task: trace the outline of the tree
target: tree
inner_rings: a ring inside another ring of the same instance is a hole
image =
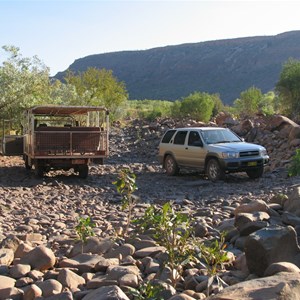
[[[276,91],[279,95],[280,107],[282,112],[290,117],[294,118],[299,116],[300,110],[300,60],[290,59],[283,65],[279,80],[276,85]]]
[[[0,67],[0,117],[4,119],[18,119],[23,110],[29,107],[49,100],[48,98],[50,85],[49,78],[49,70],[38,57],[34,56],[33,58],[23,58],[18,47],[10,46],[3,46],[2,48],[6,51],[9,57]]]
[[[277,109],[276,108],[276,104],[277,98],[274,92],[272,91],[267,92],[269,93],[264,94],[259,103],[258,107],[259,111],[266,115],[273,115]]]
[[[125,86],[124,82],[118,82],[116,78],[113,76],[112,71],[108,71],[104,69],[89,68],[84,72],[76,75],[72,72],[68,72],[65,78],[66,82],[71,85],[75,86],[77,94],[82,98],[80,99],[72,99],[77,103],[71,103],[69,104],[86,105],[93,105],[97,106],[102,105],[109,109],[113,114],[116,114],[120,108],[128,99],[128,95]]]
[[[181,104],[181,112],[183,116],[189,116],[194,119],[205,122],[209,121],[212,115],[213,109],[215,104],[214,100],[214,96],[210,95],[206,93],[195,92],[191,94],[188,97],[184,98]]]
[[[261,90],[253,86],[245,91],[241,92],[240,97],[240,98],[235,100],[234,102],[234,106],[237,112],[240,116],[246,116],[250,117],[253,116],[259,112],[259,106],[263,97]]]

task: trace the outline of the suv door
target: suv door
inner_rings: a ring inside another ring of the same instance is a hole
[[[185,146],[187,160],[186,165],[192,167],[203,168],[204,170],[206,152],[207,152],[203,147],[203,142],[202,140],[199,132],[195,130],[191,130],[189,133],[186,148]]]
[[[184,130],[179,130],[175,135],[172,140],[173,142],[172,151],[175,157],[177,164],[182,165],[186,165],[188,159],[187,154],[185,148],[185,143],[188,131]]]

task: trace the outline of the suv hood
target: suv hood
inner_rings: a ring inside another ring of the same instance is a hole
[[[208,149],[211,151],[217,150],[219,152],[231,151],[236,152],[247,151],[251,151],[264,149],[262,146],[250,143],[244,142],[236,142],[232,143],[227,143],[211,144],[207,145]]]

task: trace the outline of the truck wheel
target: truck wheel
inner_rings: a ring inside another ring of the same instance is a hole
[[[28,157],[26,154],[24,157],[25,167],[27,170],[31,170],[32,169],[32,165],[29,165],[28,158]]]
[[[88,165],[81,165],[79,166],[78,167],[79,177],[84,179],[87,178],[88,174]]]
[[[247,174],[249,178],[254,179],[261,177],[263,175],[264,169],[263,167],[259,167],[261,168],[251,170],[247,170],[246,173]]]
[[[167,175],[172,176],[177,175],[179,172],[179,168],[175,159],[171,155],[167,155],[164,162],[164,167],[166,171]]]
[[[225,173],[223,169],[221,167],[217,159],[210,159],[207,164],[206,172],[209,179],[210,180],[213,182],[217,181],[221,179],[224,179],[225,175]]]
[[[44,175],[44,171],[45,171],[43,166],[35,165],[35,175],[38,177],[43,177]]]

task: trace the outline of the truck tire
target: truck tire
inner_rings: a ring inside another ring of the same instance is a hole
[[[89,169],[88,170],[88,165],[79,165],[78,167],[79,177],[83,179],[87,178],[88,177],[88,173]]]
[[[43,166],[37,165],[35,165],[35,175],[38,177],[43,177],[44,175],[44,171],[45,171]]]
[[[24,155],[24,161],[26,170],[31,170],[32,169],[32,165],[29,165],[29,163],[28,156],[26,155]]]

